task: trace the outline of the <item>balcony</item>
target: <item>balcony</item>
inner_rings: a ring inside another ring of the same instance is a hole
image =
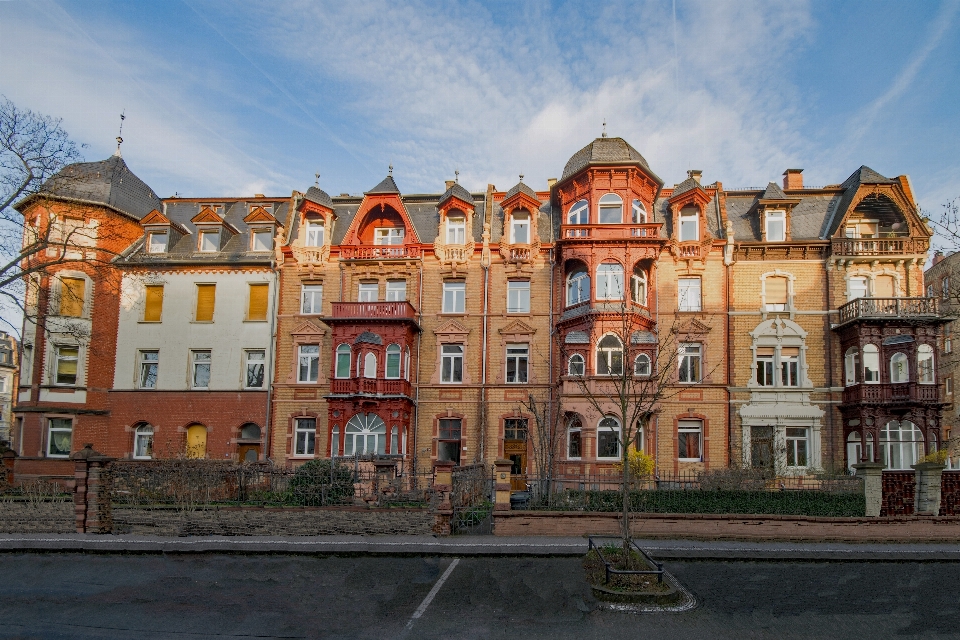
[[[908,237],[892,238],[886,238],[852,239],[848,238],[832,240],[832,253],[836,256],[884,256],[907,255],[924,253],[928,247],[928,241],[919,239],[912,239]]]
[[[928,319],[934,319],[940,317],[939,299],[930,297],[917,297],[913,298],[859,298],[843,305],[839,309],[839,324],[843,324],[851,321],[865,319],[888,319],[899,318],[907,320]]]
[[[902,383],[896,384],[888,383],[878,384],[861,383],[856,385],[844,387],[842,403],[846,405],[855,404],[910,403],[939,403],[941,395],[941,384],[933,384]]]
[[[407,301],[400,301],[396,302],[332,302],[332,318],[347,320],[374,320],[383,319],[414,320],[416,316],[416,309]]]
[[[410,381],[399,379],[375,379],[362,378],[334,379],[331,385],[331,393],[335,395],[386,395],[393,396],[402,395],[412,398]]]
[[[466,262],[473,254],[473,247],[471,242],[471,246],[459,245],[449,245],[437,248],[438,258],[443,262]]]
[[[346,245],[340,247],[340,258],[346,260],[390,260],[419,259],[421,256],[421,249],[417,246],[403,245],[362,245],[356,246]]]
[[[639,239],[644,238],[656,239],[660,238],[661,223],[653,223],[649,224],[623,224],[617,225],[613,224],[597,225],[563,225],[562,237],[566,239],[584,239],[599,240],[612,239],[635,238]]]

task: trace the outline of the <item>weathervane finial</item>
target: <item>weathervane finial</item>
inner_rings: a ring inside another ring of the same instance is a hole
[[[393,171],[393,167],[392,162],[388,167],[388,175],[392,176]]]
[[[459,173],[460,173],[458,169],[455,169],[455,181],[458,185],[459,183]]]
[[[602,136],[600,137],[606,138],[607,136],[606,126],[607,124],[605,119],[604,118],[602,125]]]
[[[522,183],[524,178],[524,174],[520,173],[522,174],[519,174],[519,178],[521,183]]]
[[[116,138],[117,143],[117,147],[116,151],[114,155],[118,157],[122,157],[120,148],[123,141],[122,134],[122,130],[123,122],[125,119],[125,108],[120,117],[120,121],[121,119],[118,135]]]
[[[315,187],[316,185],[319,189],[319,179],[320,173],[318,172],[316,173],[315,174]]]

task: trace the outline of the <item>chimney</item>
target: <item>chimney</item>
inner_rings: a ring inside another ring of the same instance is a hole
[[[944,256],[942,251],[941,250],[937,250],[934,254],[932,262],[932,266],[937,264],[944,259]]]
[[[548,190],[553,188],[553,186],[557,183],[558,179],[556,178],[548,178],[547,182],[548,188]]]
[[[446,180],[445,183],[445,190],[449,190],[455,184],[455,180]]]
[[[803,180],[802,173],[803,169],[787,169],[783,174],[783,188],[786,190],[803,189]]]
[[[254,195],[255,198],[264,198],[265,196],[266,195],[262,194],[259,193]]]
[[[687,173],[688,177],[693,179],[699,184],[701,183],[702,171],[700,170],[688,170]]]

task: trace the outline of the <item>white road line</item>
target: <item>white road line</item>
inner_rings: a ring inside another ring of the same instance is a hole
[[[452,572],[459,562],[459,558],[455,558],[430,591],[413,614],[407,624],[404,630],[410,630],[416,620],[421,617]]]

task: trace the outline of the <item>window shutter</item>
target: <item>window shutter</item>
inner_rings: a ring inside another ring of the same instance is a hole
[[[756,351],[757,356],[773,356],[775,351],[774,347],[758,347]]]
[[[81,278],[61,278],[61,287],[60,316],[81,317],[83,312],[85,288],[85,280]]]
[[[144,318],[144,322],[159,322],[161,319],[162,311],[164,286],[160,285],[153,286],[146,286],[146,294]]]
[[[894,288],[894,281],[893,276],[887,275],[880,275],[875,278],[875,286],[874,297],[887,298],[895,297]]]
[[[268,293],[269,284],[249,284],[249,297],[248,320],[267,320]]]
[[[800,356],[800,347],[781,347],[781,356],[785,357]]]
[[[195,320],[199,322],[206,322],[213,321],[213,317],[215,304],[215,298],[216,284],[197,284],[197,302]]]
[[[766,304],[786,304],[788,292],[787,285],[787,279],[782,277],[767,277],[765,285],[765,300]]]

